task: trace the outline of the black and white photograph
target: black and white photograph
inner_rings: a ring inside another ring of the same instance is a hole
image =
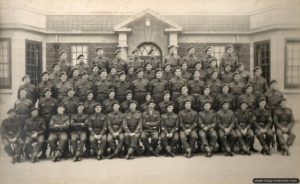
[[[0,0],[0,184],[7,184],[184,184],[230,184],[299,183],[300,169],[300,0],[116,0]]]

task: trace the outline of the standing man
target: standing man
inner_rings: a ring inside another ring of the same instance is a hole
[[[265,96],[267,106],[271,113],[272,117],[274,116],[274,111],[280,106],[280,102],[283,97],[283,93],[278,90],[277,85],[277,81],[275,80],[271,80],[269,83],[269,87],[270,87],[268,91],[264,94],[264,98]]]
[[[30,76],[28,75],[24,75],[26,76],[22,77],[23,84],[18,88],[18,98],[20,98],[20,94],[19,94],[21,90],[25,90],[26,92],[26,97],[32,101],[33,105],[35,104],[38,97],[38,93],[37,89],[35,85],[31,84]]]
[[[113,66],[119,71],[126,71],[127,69],[127,62],[121,58],[121,49],[120,51],[119,49],[114,52],[115,57],[112,61],[108,63],[108,64],[109,69],[110,71]]]
[[[151,63],[153,71],[154,70],[155,70],[159,68],[161,68],[162,64],[160,59],[157,58],[155,54],[156,52],[155,50],[151,49],[148,53],[149,57],[150,55],[149,59],[145,62],[147,63]]]
[[[60,75],[60,77],[61,81],[55,85],[55,95],[54,95],[59,103],[60,103],[65,96],[67,96],[67,91],[72,88],[74,87],[71,82],[68,82],[67,79],[67,74],[63,72]]]
[[[262,70],[260,66],[256,66],[253,71],[254,73],[254,74],[253,78],[250,79],[249,84],[251,84],[252,88],[253,88],[253,92],[256,97],[256,102],[259,98],[263,97],[264,93],[266,93],[268,89],[268,87],[267,82],[265,78],[261,76],[262,72]]]
[[[54,84],[50,81],[49,77],[49,73],[47,72],[43,72],[42,75],[42,81],[38,84],[37,89],[38,93],[38,97],[40,100],[43,96],[44,89],[48,88],[49,89],[50,89],[53,94],[54,90]]]
[[[239,63],[237,56],[233,53],[234,49],[233,50],[234,46],[230,44],[225,47],[225,53],[222,57],[220,63],[220,70],[223,71],[225,67],[226,64],[230,64],[231,71],[234,72],[236,71],[238,67],[237,67]]]
[[[79,80],[75,86],[75,90],[77,95],[82,102],[86,101],[87,93],[91,91],[93,87],[93,83],[88,80],[88,74],[85,70],[81,75],[81,80]]]
[[[233,110],[239,109],[238,108],[239,106],[238,99],[243,93],[243,91],[245,84],[241,81],[240,74],[237,72],[236,71],[233,75],[233,80],[230,84],[229,82],[230,93],[234,96],[233,105]]]
[[[131,84],[126,79],[126,75],[124,71],[123,71],[119,73],[119,80],[115,83],[117,84],[113,84],[116,90],[115,93],[116,91],[116,96],[117,100],[121,103],[126,100],[126,94],[129,89],[130,91]]]
[[[111,82],[107,80],[107,71],[104,69],[103,68],[100,72],[100,79],[99,81],[95,83],[94,88],[94,94],[96,94],[96,101],[99,103],[103,103],[105,99],[107,99],[108,98],[109,90],[111,87]]]
[[[59,69],[60,74],[62,72],[65,72],[69,77],[71,70],[72,66],[67,59],[67,55],[65,51],[61,51],[59,54],[59,58],[58,63],[60,70]]]
[[[108,70],[108,66],[109,60],[108,58],[104,56],[104,51],[103,47],[98,47],[97,49],[96,47],[96,52],[97,56],[92,59],[92,63],[91,64],[92,66],[97,65],[99,69],[104,69]]]
[[[213,56],[213,48],[210,46],[209,46],[204,50],[205,52],[205,54],[201,59],[202,66],[204,71],[206,71],[210,66],[210,62],[213,60],[217,61],[217,58]]]
[[[181,64],[181,60],[180,56],[178,56],[176,52],[177,52],[177,49],[175,45],[171,45],[168,47],[169,53],[169,55],[165,56],[163,60],[163,64],[166,65],[164,64],[169,64],[171,68],[171,72],[172,71],[176,70],[174,69],[180,66]]]
[[[244,68],[244,64],[242,63],[238,63],[237,68],[238,66],[237,71],[240,75],[241,80],[244,84],[244,85],[248,84],[249,81],[251,77],[249,71],[246,71]]]
[[[176,101],[181,92],[181,88],[186,85],[186,80],[182,78],[181,74],[181,70],[178,66],[175,70],[175,76],[170,79],[169,84],[169,88],[172,94],[172,101]]]
[[[137,104],[142,104],[144,102],[146,95],[149,90],[149,82],[148,80],[143,78],[143,70],[144,69],[140,68],[136,71],[137,75],[137,79],[133,81],[132,86],[132,87],[134,94],[134,100],[135,100],[139,103]]]
[[[188,48],[188,53],[187,55],[183,57],[182,61],[187,63],[188,71],[188,72],[192,73],[195,69],[195,64],[201,60],[196,56],[195,55],[195,47],[193,46]]]
[[[162,95],[164,91],[168,89],[168,82],[162,78],[163,76],[163,71],[159,68],[158,70],[157,68],[155,72],[156,78],[151,81],[150,84],[150,91],[152,95],[152,97],[155,103],[158,104],[163,101],[163,97]]]
[[[136,71],[138,69],[143,69],[145,66],[145,61],[140,58],[140,50],[137,48],[132,51],[133,56],[133,60],[132,63]]]
[[[85,56],[82,54],[80,54],[77,58],[78,62],[75,66],[75,68],[76,68],[78,69],[80,74],[84,72],[85,71],[89,73],[90,73],[90,67],[85,61]]]

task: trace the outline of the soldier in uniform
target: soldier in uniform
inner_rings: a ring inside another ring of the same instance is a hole
[[[174,102],[173,104],[170,100],[166,105],[166,111],[165,113],[161,115],[161,132],[160,137],[162,144],[166,151],[168,157],[169,156],[173,157],[175,156],[174,151],[173,152],[175,145],[176,147],[179,141],[179,136],[178,131],[179,125],[178,116],[177,114],[173,112],[174,106]]]
[[[202,68],[202,64],[201,61],[197,61],[199,62],[196,62],[194,68],[195,66],[195,71],[198,71],[200,74],[199,78],[204,82],[206,81],[206,74],[207,76],[206,70],[205,72]]]
[[[121,103],[121,111],[124,113],[130,110],[129,109],[130,104],[133,100],[133,94],[131,90],[127,90],[126,93],[126,100]]]
[[[230,67],[231,67],[229,63],[226,63],[224,67],[224,70],[222,70],[220,76],[220,80],[224,83],[228,83],[232,82],[233,78],[233,72],[232,72]]]
[[[162,102],[158,104],[158,107],[160,114],[164,114],[167,113],[167,105],[171,103],[173,106],[173,107],[172,111],[175,107],[175,103],[173,101],[172,102],[170,98],[171,98],[170,92],[168,91],[164,91],[163,94],[163,100]]]
[[[245,84],[241,81],[240,74],[237,72],[236,71],[233,75],[233,81],[230,83],[229,84],[230,92],[234,97],[232,109],[234,110],[238,109],[239,104],[238,102],[238,98],[242,95]]]
[[[188,48],[188,53],[187,55],[183,57],[182,61],[187,63],[188,72],[192,73],[195,69],[195,64],[201,60],[196,56],[195,55],[195,48],[196,47],[192,46]]]
[[[78,69],[80,74],[85,71],[89,73],[90,73],[90,66],[86,63],[85,62],[85,56],[82,54],[80,54],[77,58],[78,62],[75,66],[75,68],[76,68]]]
[[[256,106],[256,97],[252,92],[252,88],[251,84],[246,84],[248,85],[244,86],[244,93],[238,98],[238,102],[240,105],[241,101],[243,101],[247,102],[248,108],[253,110]]]
[[[184,109],[185,109],[185,101],[189,100],[192,104],[192,108],[194,109],[194,98],[190,95],[188,94],[188,90],[189,90],[187,86],[182,86],[181,91],[181,93],[176,100],[176,111],[174,112],[179,112]]]
[[[274,115],[274,112],[279,105],[280,107],[280,101],[283,97],[283,93],[278,90],[277,87],[277,81],[275,80],[271,80],[269,83],[269,87],[270,87],[268,91],[264,94],[265,99],[266,99],[267,107],[270,111],[273,118]]]
[[[151,81],[150,84],[150,91],[152,95],[153,99],[156,104],[158,104],[163,101],[163,98],[162,93],[166,90],[168,89],[168,80],[167,82],[164,78],[163,80],[163,71],[159,68],[158,70],[157,68],[155,72],[156,78]]]
[[[136,101],[131,101],[129,106],[130,110],[124,115],[124,121],[123,126],[125,139],[125,143],[127,151],[127,155],[124,157],[127,159],[132,159],[135,149],[137,152],[139,145],[139,139],[141,135],[142,129],[143,118],[142,117],[142,113],[137,110],[136,111],[137,103]]]
[[[23,130],[25,122],[25,120],[29,117],[30,111],[30,110],[33,106],[32,101],[26,97],[27,95],[27,93],[25,89],[21,89],[19,92],[20,98],[15,102],[14,107],[16,114],[16,118],[18,122],[19,120],[22,127],[22,131]],[[23,131],[21,135],[22,137],[23,135]]]
[[[80,102],[77,106],[77,114],[73,114],[71,117],[70,129],[71,133],[71,143],[73,154],[73,162],[80,161],[82,156],[83,156],[83,150],[86,143],[87,136],[88,118],[89,117],[88,115],[84,113],[84,104]]]
[[[241,101],[239,105],[241,107],[234,113],[236,118],[236,127],[235,129],[239,145],[239,147],[242,153],[245,154],[249,155],[252,153],[247,149],[254,143],[254,139],[253,124],[255,120],[255,115],[254,117],[253,111],[248,109],[248,106],[246,101]]]
[[[230,66],[232,72],[235,72],[237,70],[237,66],[239,62],[237,57],[233,52],[233,45],[230,44],[225,47],[225,53],[222,57],[220,63],[220,69],[223,71],[225,69],[225,65],[228,64],[230,64],[231,68]]]
[[[211,109],[211,102],[209,101],[204,101],[202,105],[204,110],[204,111],[199,112],[199,114],[198,129],[199,129],[198,134],[201,140],[201,142],[206,153],[206,157],[211,157],[213,151],[217,150],[218,145],[217,144],[217,134],[215,130],[215,129],[217,122],[217,117],[215,111]]]
[[[133,81],[132,86],[132,87],[134,94],[134,100],[135,100],[139,103],[137,104],[142,104],[145,98],[147,93],[149,90],[149,82],[148,80],[143,78],[143,70],[140,68],[136,71],[137,75],[137,79]]]
[[[261,76],[262,70],[260,66],[256,66],[253,71],[254,73],[254,77],[250,79],[249,84],[251,84],[253,89],[253,92],[256,97],[256,101],[257,100],[261,97],[263,97],[264,93],[267,92],[268,88],[267,82],[265,78]]]
[[[157,148],[159,139],[160,121],[160,113],[154,109],[155,107],[155,102],[152,100],[151,100],[148,105],[148,109],[142,114],[142,128],[141,141],[143,144],[147,155],[152,154],[156,156],[158,156]],[[151,139],[151,144],[149,140],[149,139]]]
[[[127,69],[127,65],[126,61],[121,58],[121,50],[118,49],[118,51],[117,49],[114,53],[115,57],[112,61],[108,63],[109,70],[114,66],[119,71],[126,71]]]
[[[64,72],[68,75],[69,75],[71,71],[71,67],[72,67],[68,60],[67,59],[67,55],[65,51],[63,51],[59,53],[59,58],[58,63],[60,70],[59,68],[59,73]]]
[[[219,77],[220,72],[221,73],[217,65],[217,59],[214,58],[209,61],[209,66],[205,71],[204,69],[205,73],[205,77],[206,81],[208,81],[212,78],[211,76],[212,72],[216,71]]]
[[[42,97],[44,93],[44,89],[48,88],[49,89],[50,89],[53,94],[54,90],[54,85],[49,79],[49,73],[47,72],[43,72],[42,75],[42,80],[38,85],[37,87],[39,99],[41,99],[41,97]]]
[[[108,66],[109,60],[105,55],[104,57],[104,51],[103,47],[98,47],[96,50],[96,52],[97,56],[92,59],[92,63],[91,64],[93,65],[97,65],[99,69],[104,69],[108,70]]]
[[[20,94],[19,94],[21,90],[25,90],[27,93],[26,92],[26,97],[32,101],[33,105],[35,104],[38,97],[38,93],[37,89],[35,85],[31,84],[30,76],[29,75],[25,75],[26,76],[22,77],[22,80],[24,84],[21,85],[18,89],[18,98],[20,98]]]
[[[109,89],[110,89],[112,85],[110,81],[107,80],[107,71],[104,69],[103,68],[100,72],[100,79],[99,81],[95,83],[94,88],[94,94],[96,94],[96,101],[102,103],[103,103],[104,100],[108,98]]]
[[[174,69],[180,66],[181,64],[181,60],[180,56],[177,55],[176,52],[177,49],[175,45],[171,45],[168,47],[169,53],[169,55],[165,56],[163,60],[163,64],[166,65],[164,64],[169,64],[171,68],[171,72],[172,71],[176,70]]]
[[[98,65],[93,65],[92,68],[92,73],[89,75],[88,80],[93,84],[94,84],[98,81],[100,80],[99,72],[99,68]]]
[[[60,103],[65,96],[67,96],[67,91],[72,88],[74,87],[71,82],[67,81],[67,74],[63,72],[60,75],[60,77],[61,81],[55,85],[55,96],[58,102]]]
[[[250,78],[250,74],[248,70],[247,72],[244,68],[244,64],[242,63],[238,63],[237,68],[238,66],[237,71],[240,75],[241,80],[244,84],[244,85],[248,84],[249,81],[251,77]]]
[[[1,134],[5,152],[12,158],[11,162],[13,163],[22,161],[21,160],[21,156],[23,152],[23,148],[24,142],[22,138],[21,139],[22,126],[18,120],[16,118],[16,113],[14,109],[9,109],[7,113],[9,115],[7,119],[4,119],[1,125]]]
[[[25,129],[24,127],[25,135],[25,144],[24,148],[25,152],[25,157],[28,158],[31,153],[31,159],[32,163],[37,161],[42,150],[43,145],[45,140],[44,134],[46,130],[46,126],[45,121],[39,114],[39,112],[37,108],[32,108],[31,111],[31,117],[25,121]],[[32,144],[33,142],[37,143],[33,146]]]
[[[133,58],[132,63],[134,67],[135,70],[140,69],[144,69],[145,65],[145,61],[140,58],[140,50],[137,48],[132,51]]]
[[[135,70],[133,66],[129,65],[127,70],[127,74],[126,79],[130,84],[135,80],[137,79],[137,74],[136,76]]]
[[[176,75],[170,79],[169,84],[169,88],[172,94],[172,101],[175,101],[178,97],[180,95],[182,86],[186,85],[186,80],[182,78],[181,74],[181,70],[178,66],[178,68],[176,68],[174,74]]]
[[[126,100],[126,93],[129,89],[130,90],[131,85],[126,79],[126,75],[124,71],[123,71],[119,73],[119,81],[116,82],[116,84],[113,84],[115,88],[116,96],[117,100],[121,103]]]
[[[185,80],[186,78],[186,81],[190,80],[191,76],[192,76],[190,72],[186,69],[189,69],[187,68],[188,66],[186,62],[184,62],[186,61],[182,62],[180,66],[181,66],[181,75]]]
[[[124,114],[120,112],[120,105],[117,101],[113,103],[112,106],[113,111],[112,112],[108,114],[108,130],[107,141],[110,147],[112,152],[114,152],[108,157],[111,159],[117,156],[120,156],[121,152],[122,153],[124,142],[123,124],[124,118]],[[117,145],[116,142],[116,141],[118,141]]]
[[[216,99],[210,95],[210,87],[207,85],[206,84],[203,88],[203,95],[200,95],[199,100],[197,103],[198,104],[202,104],[207,101],[210,101],[211,103],[212,109],[217,109],[217,106],[215,101],[216,101],[218,100],[214,100]],[[200,111],[203,111],[204,110],[202,105],[200,108]]]
[[[107,80],[111,82],[113,84],[117,83],[119,81],[119,77],[117,68],[114,66],[112,66],[110,70],[110,72],[107,76]]]
[[[118,101],[115,97],[115,91],[112,87],[110,90],[109,88],[109,98],[105,100],[104,99],[103,108],[103,112],[106,114],[111,113],[112,109],[112,104],[116,103],[114,102],[118,102]]]
[[[57,110],[58,114],[53,116],[52,117],[50,121],[49,127],[50,129],[50,134],[48,140],[53,155],[52,159],[54,161],[52,162],[59,161],[63,155],[66,151],[66,150],[68,139],[67,131],[68,131],[70,123],[70,117],[64,114],[65,108],[61,103],[59,106],[58,104]]]
[[[218,110],[222,108],[222,104],[224,100],[227,100],[229,104],[229,107],[231,110],[234,104],[234,96],[230,93],[229,92],[230,89],[227,83],[223,83],[222,86],[221,91],[222,89],[222,93],[218,94],[216,99],[217,103],[217,108]]]
[[[89,117],[89,120],[88,127],[90,135],[89,140],[92,148],[94,152],[97,156],[97,160],[99,160],[103,159],[103,155],[105,151],[106,147],[107,138],[106,134],[107,128],[108,119],[106,114],[102,113],[102,108],[101,104],[96,104],[95,107],[95,114]]]
[[[219,138],[223,148],[225,152],[225,156],[233,156],[232,150],[233,150],[236,144],[236,140],[237,138],[236,133],[234,129],[235,128],[236,120],[233,111],[232,112],[229,108],[229,102],[226,100],[225,100],[220,104],[222,105],[222,109],[220,109],[217,113],[217,129]]]
[[[58,63],[54,63],[56,64],[53,64],[52,69],[52,71],[49,75],[50,80],[53,84],[54,86],[58,83],[60,82],[60,72],[61,74],[60,69],[60,67]]]
[[[144,74],[144,78],[146,78],[149,82],[153,80],[155,77],[155,71],[152,70],[152,64],[147,62],[145,64]]]
[[[85,101],[84,102],[84,112],[89,115],[89,116],[94,114],[95,112],[94,113],[94,108],[97,103],[94,99],[94,95],[92,91],[88,91],[90,92],[87,92],[87,96]]]
[[[193,73],[193,80],[188,81],[188,88],[192,97],[194,98],[194,102],[195,110],[197,111],[201,110],[200,109],[201,104],[198,104],[201,93],[202,95],[203,88],[205,84],[200,78],[200,72],[197,70],[196,69]]]
[[[80,101],[79,98],[74,96],[75,92],[74,89],[70,88],[72,89],[68,89],[67,93],[67,97],[64,97],[62,101],[63,106],[64,104],[65,109],[64,113],[69,116],[71,116],[77,113],[77,105],[78,105]]]
[[[141,104],[138,109],[142,112],[145,112],[148,108],[148,106],[150,102],[152,99],[151,93],[149,91],[148,93],[147,91],[146,96],[144,100],[144,103]]]
[[[171,68],[170,64],[166,63],[166,65],[165,63],[162,69],[163,69],[163,78],[167,81],[169,82],[171,78],[173,78],[174,75],[173,74],[171,70]]]
[[[155,70],[159,68],[161,68],[161,60],[157,58],[155,54],[156,54],[154,49],[151,49],[148,53],[149,57],[150,56],[148,60],[146,60],[146,63],[151,63],[153,71],[154,70]]]
[[[80,73],[78,68],[74,68],[74,70],[73,68],[70,74],[70,77],[68,78],[68,82],[70,82],[74,87],[78,85],[77,84],[80,80]]]
[[[210,62],[213,60],[217,61],[217,58],[212,55],[213,53],[213,48],[209,46],[204,50],[205,52],[205,54],[200,60],[202,64],[203,70],[206,71],[210,66]]]
[[[292,145],[296,137],[294,133],[293,132],[293,128],[295,124],[295,122],[292,109],[286,107],[286,101],[288,101],[284,98],[281,98],[279,102],[280,103],[280,107],[279,107],[275,110],[274,117],[274,123],[276,127],[276,135],[278,139],[278,142],[280,146],[282,155],[290,155],[289,147]],[[287,134],[288,136],[286,140],[285,141],[284,134]]]
[[[198,120],[198,113],[191,109],[192,103],[192,102],[188,100],[184,102],[185,109],[180,111],[178,115],[180,129],[179,133],[181,142],[183,147],[185,151],[185,156],[188,158],[192,157],[192,151],[194,151],[195,145],[198,138],[196,129]]]
[[[82,102],[86,101],[87,93],[91,91],[93,87],[93,83],[91,83],[88,79],[88,74],[85,70],[81,75],[81,80],[79,80],[75,86],[75,90],[77,95],[80,99]]]
[[[271,155],[270,150],[270,145],[273,139],[273,135],[272,126],[273,124],[271,115],[270,111],[266,109],[266,101],[264,97],[262,97],[258,100],[259,106],[259,107],[255,112],[256,121],[254,122],[255,128],[255,133],[262,147],[261,153],[267,155]]]
[[[218,72],[216,71],[211,71],[213,72],[209,75],[211,75],[211,79],[208,80],[207,83],[210,87],[210,92],[213,97],[216,97],[218,93],[219,94],[221,91],[221,83],[223,83],[219,80],[218,76]]]

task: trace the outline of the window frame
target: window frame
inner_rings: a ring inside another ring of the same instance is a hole
[[[224,43],[223,44],[221,43],[211,43],[206,47],[212,47],[213,51],[214,56],[213,54],[213,56],[217,58],[217,65],[218,67],[220,64],[220,62],[224,54],[226,54],[225,48],[227,47],[225,46],[229,44],[227,43],[228,44]],[[224,53],[220,55],[220,56],[218,59],[215,55],[215,47],[223,47],[224,49]],[[234,51],[235,52],[236,52],[235,48]]]
[[[86,54],[82,53],[80,54],[84,54],[85,58],[87,64],[91,64],[89,62],[89,56],[90,52],[89,54],[90,44],[88,43],[73,43],[71,44],[70,45],[70,62],[72,66],[75,66],[77,64],[77,59],[78,55],[74,60],[76,61],[74,64],[73,61],[73,56],[72,47],[75,46],[80,46],[78,45],[82,46],[86,46],[87,48]]]
[[[300,38],[286,38],[284,41],[284,88],[289,89],[299,89],[300,85],[300,84],[296,85],[290,84],[287,82],[287,75],[288,71],[287,73],[288,65],[288,42],[299,42],[300,44]]]
[[[254,49],[253,47],[254,53],[253,52],[254,56],[254,67],[259,66],[261,66],[262,68],[262,73],[264,73],[264,66],[260,63],[259,62],[257,59],[257,54],[256,49],[257,45],[265,44],[269,44],[269,53],[268,58],[269,56],[268,71],[268,76],[266,77],[262,75],[267,81],[268,83],[271,79],[271,40],[269,39],[267,40],[265,40],[254,42]]]
[[[0,90],[11,89],[12,89],[12,59],[11,55],[12,49],[11,38],[7,37],[2,37],[4,38],[0,38],[0,41],[8,41],[8,60],[9,72],[8,70],[9,74],[9,85],[5,86],[0,85]]]

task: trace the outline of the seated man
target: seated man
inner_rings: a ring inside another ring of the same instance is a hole
[[[282,155],[286,154],[287,156],[290,155],[289,147],[292,145],[296,137],[292,130],[295,123],[295,121],[293,115],[292,109],[286,107],[286,99],[284,98],[282,98],[279,103],[280,103],[280,107],[279,107],[275,110],[274,117],[274,123],[276,127],[276,135],[278,139],[279,145],[282,151]],[[288,136],[286,141],[283,135],[285,134],[289,135]]]
[[[155,106],[155,104],[153,100],[151,100],[148,105],[148,109],[145,112],[144,111],[142,116],[143,120],[142,128],[141,141],[143,143],[145,150],[147,154],[152,154],[158,157],[157,148],[159,138],[160,120],[160,114],[158,111],[154,110]],[[149,138],[151,139],[151,143],[150,144]]]
[[[74,155],[73,162],[80,161],[83,154],[83,150],[86,142],[87,137],[87,133],[88,119],[88,115],[84,113],[84,105],[83,103],[79,103],[77,107],[77,114],[72,115],[71,118],[71,122],[70,126],[71,130],[71,144],[73,152],[73,157]]]
[[[173,112],[174,107],[174,103],[173,103],[170,101],[166,106],[166,108],[167,112],[161,116],[161,133],[160,135],[161,141],[166,151],[168,156],[174,157],[175,155],[172,150],[178,144],[179,138],[178,129],[179,127],[178,116],[177,114]]]
[[[125,143],[127,151],[127,155],[124,157],[127,159],[133,159],[133,154],[135,150],[138,150],[139,144],[139,139],[141,134],[142,128],[142,114],[140,111],[136,110],[137,104],[137,102],[135,101],[131,101],[129,105],[129,109],[130,109],[124,116],[124,120],[123,127],[125,134]]]
[[[214,110],[211,110],[211,101],[205,101],[202,106],[203,106],[204,111],[200,112],[199,114],[199,118],[198,125],[199,129],[198,133],[200,137],[202,143],[204,147],[206,153],[206,157],[210,157],[212,156],[212,152],[213,150],[217,150],[218,145],[217,144],[217,134],[215,130],[216,122],[217,124],[217,119],[216,114]]]
[[[234,114],[229,108],[229,102],[226,100],[224,100],[221,104],[222,108],[217,113],[218,135],[223,147],[225,152],[225,156],[233,156],[232,150],[234,149],[236,142],[236,134],[234,130],[235,123],[235,119]]]
[[[63,155],[66,151],[67,144],[68,140],[68,137],[67,132],[70,124],[70,120],[68,116],[64,114],[65,107],[61,104],[57,106],[57,110],[58,114],[53,116],[50,121],[49,127],[50,129],[50,134],[48,140],[52,153],[53,151],[53,156],[52,158],[53,162],[58,161],[60,160]],[[58,146],[57,144],[58,141]]]
[[[124,114],[120,112],[120,105],[117,101],[112,104],[113,113],[112,111],[109,115],[108,113],[108,135],[107,140],[112,152],[114,153],[109,156],[110,160],[111,159],[117,156],[119,156],[123,149],[124,140],[123,127],[122,128],[123,122]],[[116,145],[116,141],[118,141],[118,142]]]
[[[90,138],[89,138],[91,146],[95,154],[96,152],[97,156],[97,160],[99,160],[103,159],[103,155],[105,151],[106,147],[107,135],[106,137],[107,124],[108,118],[106,117],[108,116],[103,113],[102,112],[102,108],[101,104],[96,104],[95,107],[95,114],[91,116],[90,115],[88,127],[90,134]]]
[[[32,108],[31,111],[31,117],[25,121],[25,137],[26,135],[25,142],[25,153],[27,158],[28,158],[30,153],[32,155],[31,160],[33,163],[37,161],[39,157],[40,152],[41,153],[44,142],[44,134],[46,130],[46,124],[44,119],[40,116],[39,117],[39,112],[37,108]],[[34,142],[36,143],[33,147],[32,143]]]
[[[184,110],[182,110],[180,111],[178,116],[179,116],[180,135],[180,139],[184,149],[185,149],[185,156],[188,158],[192,157],[192,151],[194,151],[195,144],[198,138],[196,130],[197,123],[198,119],[198,113],[191,109],[192,102],[190,100],[186,100],[184,103]]]
[[[3,120],[1,128],[1,132],[2,138],[4,145],[4,149],[7,154],[11,157],[12,157],[12,163],[19,162],[21,161],[21,156],[23,152],[23,148],[24,142],[21,137],[22,127],[20,121],[17,121],[16,114],[17,113],[13,110],[15,109],[11,109],[6,113],[10,116],[7,119]]]

